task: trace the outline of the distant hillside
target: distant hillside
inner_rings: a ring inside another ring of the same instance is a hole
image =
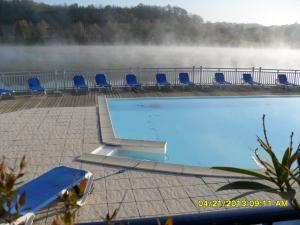
[[[293,47],[300,47],[300,25],[296,24],[285,26],[273,26],[269,27],[253,24],[214,23],[204,22],[200,16],[190,14],[182,8],[169,6],[164,7],[143,5],[141,4],[135,7],[125,8],[110,6],[99,7],[91,6],[83,7],[76,5],[52,6],[45,4],[39,4],[29,0],[0,0],[0,43],[7,43],[35,44],[48,43],[54,43],[58,42],[65,43],[93,44],[98,43],[104,44],[123,43],[156,44],[181,43],[185,44],[208,45],[237,46],[245,45],[253,46],[277,45],[280,43]]]

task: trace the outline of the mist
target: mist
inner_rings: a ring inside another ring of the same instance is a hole
[[[57,70],[86,71],[99,71],[106,68],[132,68],[143,67],[164,68],[201,66],[206,67],[242,67],[244,68],[253,67],[291,69],[300,69],[300,50],[285,48],[243,48],[219,47],[172,46],[130,45],[119,45],[103,46],[99,45],[91,46],[68,45],[34,46],[0,46],[0,72],[15,71],[50,71]]]

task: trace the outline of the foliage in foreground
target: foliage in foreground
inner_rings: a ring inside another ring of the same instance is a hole
[[[61,197],[60,195],[60,200],[63,204],[63,208],[59,210],[57,215],[55,219],[53,220],[52,225],[74,225],[75,223],[76,218],[76,214],[80,207],[77,203],[80,198],[82,197],[85,190],[87,184],[87,180],[85,178],[80,184],[71,189],[66,191]]]
[[[262,172],[257,172],[252,170],[248,170],[240,168],[230,167],[213,167],[211,168],[235,173],[252,176],[267,182],[265,183],[250,181],[239,181],[230,183],[219,188],[218,191],[226,190],[239,189],[248,190],[248,191],[234,198],[235,199],[259,192],[264,192],[275,193],[279,195],[283,198],[289,201],[293,208],[300,212],[300,207],[295,197],[296,193],[295,188],[294,190],[295,185],[300,186],[300,144],[294,152],[293,141],[293,137],[294,133],[292,132],[290,136],[290,142],[281,160],[278,159],[273,150],[268,139],[265,123],[265,116],[264,114],[262,119],[263,125],[263,131],[264,137],[263,139],[257,136],[257,140],[261,147],[268,156],[268,158],[259,153],[258,149],[255,150],[254,160],[262,170]]]
[[[5,223],[12,224],[21,216],[19,212],[21,208],[26,202],[26,192],[19,196],[19,186],[23,183],[19,180],[24,176],[27,163],[24,155],[19,164],[18,168],[11,168],[5,164],[5,159],[4,157],[0,163],[0,224]],[[82,198],[87,185],[87,180],[85,179],[77,185],[63,193],[59,200],[64,206],[59,208],[56,212],[56,216],[53,221],[51,225],[74,225],[76,222],[76,216],[78,211],[80,207],[77,203],[80,198]],[[106,217],[102,219],[109,225],[114,225],[113,219],[115,220],[126,194],[125,193],[121,202],[118,208],[114,210],[112,214],[107,213]],[[163,225],[173,225],[173,219],[169,217]],[[161,222],[157,218],[157,224],[161,225]]]
[[[27,162],[24,155],[21,160],[17,169],[9,167],[5,163],[5,158],[3,158],[0,164],[0,223],[8,223],[10,224],[20,217],[19,211],[25,203],[26,197],[26,192],[19,196],[18,190],[19,190],[17,186],[23,183],[19,180],[24,176],[24,171],[27,165]]]

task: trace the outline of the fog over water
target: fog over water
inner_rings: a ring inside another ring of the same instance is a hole
[[[117,45],[113,46],[76,46],[53,45],[49,46],[0,46],[0,71],[16,71],[55,70],[61,70],[61,69],[81,71],[96,71],[102,68],[119,68],[152,67],[160,68],[167,67],[190,67],[194,66],[215,67],[255,67],[270,68],[293,69],[300,69],[300,49],[276,48],[240,48],[218,47],[173,46],[136,46],[132,45],[128,46]]]

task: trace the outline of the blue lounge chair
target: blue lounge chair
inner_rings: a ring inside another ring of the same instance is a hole
[[[260,85],[260,83],[253,80],[253,79],[250,73],[244,73],[243,75],[243,79],[244,83],[252,85]]]
[[[230,85],[233,84],[225,80],[224,74],[222,73],[215,73],[215,80],[217,84],[222,85]]]
[[[2,96],[7,95],[11,96],[14,92],[14,91],[8,89],[0,88],[0,95]]]
[[[44,88],[45,87],[41,86],[39,79],[36,77],[30,77],[28,80],[29,90],[30,88],[31,92],[42,92],[46,93]]]
[[[83,76],[84,75],[75,75],[73,78],[75,89],[76,87],[76,91],[79,89],[88,89],[88,87],[86,83],[85,84],[85,80]]]
[[[191,81],[189,77],[189,74],[185,72],[181,72],[183,73],[179,73],[179,80],[181,84],[186,85],[195,85],[194,82]]]
[[[85,178],[87,181],[86,187],[82,197],[77,202],[78,205],[81,206],[86,202],[87,195],[90,193],[93,181],[93,176],[90,172],[82,170],[61,166],[62,167],[57,167],[49,171],[35,179],[27,183],[20,188],[18,192],[19,196],[25,192],[26,194],[26,200],[24,205],[19,209],[19,215],[24,215],[17,220],[20,222],[25,222],[26,225],[30,225],[33,221],[34,217],[34,214],[48,206],[58,200],[59,196],[61,196],[64,192],[81,183]],[[12,209],[11,213],[15,213],[17,209]]]
[[[132,88],[141,88],[142,86],[142,85],[137,79],[135,74],[127,74],[126,77],[126,81],[128,86]]]
[[[296,86],[296,85],[289,82],[287,78],[286,74],[278,74],[277,79],[277,81],[279,85],[288,86]]]
[[[171,84],[167,81],[166,74],[162,73],[157,73],[156,76],[157,85],[160,87],[161,86],[170,86]]]
[[[96,83],[96,87],[97,86],[101,88],[111,88],[112,86],[109,82],[108,84],[105,74],[96,74],[95,79]]]

